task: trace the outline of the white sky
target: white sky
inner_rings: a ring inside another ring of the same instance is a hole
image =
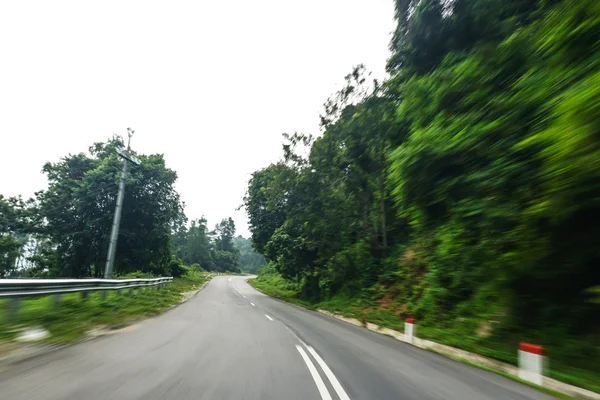
[[[240,205],[251,173],[279,159],[281,155],[281,133],[298,131],[317,134],[322,104],[341,84],[354,65],[362,62],[378,77],[383,77],[389,39],[393,26],[393,0],[316,0],[294,1],[273,0],[187,1],[7,1],[0,2],[0,193],[6,196],[22,195],[27,198],[46,186],[45,176],[41,174],[42,165],[68,154],[84,151],[94,142],[105,140],[114,133],[124,134],[128,126],[137,131],[131,146],[140,153],[164,153],[168,166],[179,173],[177,188],[186,204],[186,214],[190,219],[205,215],[211,227],[222,218],[233,216],[240,234],[249,235],[244,211],[234,211]]]

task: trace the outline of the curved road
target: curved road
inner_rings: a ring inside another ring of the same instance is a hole
[[[124,332],[72,346],[12,366],[0,374],[0,398],[15,400],[116,399],[120,400],[187,399],[367,400],[371,399],[432,400],[552,399],[528,387],[338,320],[275,300],[255,290],[241,277],[215,277],[197,296],[171,311],[131,327]]]

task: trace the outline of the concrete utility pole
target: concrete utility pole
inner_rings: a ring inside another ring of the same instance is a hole
[[[117,199],[110,240],[106,264],[105,271],[105,279],[110,279],[112,274],[118,236],[125,189],[125,183],[128,170],[128,161],[132,162],[133,164],[140,165],[140,160],[136,157],[130,154],[130,142],[134,132],[131,128],[127,128],[128,137],[127,150],[120,149],[122,148],[117,149],[117,153],[123,158],[123,168],[119,184],[119,189]]]

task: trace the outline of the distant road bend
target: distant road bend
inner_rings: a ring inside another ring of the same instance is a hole
[[[355,326],[270,298],[252,288],[243,277],[216,277],[194,298],[169,312],[131,327],[124,332],[68,347],[18,364],[0,372],[0,398],[8,400],[48,400],[117,399],[121,400],[186,399],[367,400],[371,399],[428,400],[447,400],[552,399],[543,393],[499,376],[480,370]]]

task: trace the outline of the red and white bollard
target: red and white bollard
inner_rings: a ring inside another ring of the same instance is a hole
[[[542,381],[544,365],[544,348],[538,345],[522,342],[519,345],[518,357],[519,361],[519,378],[537,385],[542,385]]]
[[[415,332],[415,319],[413,318],[407,318],[405,321],[405,341],[412,344]]]

